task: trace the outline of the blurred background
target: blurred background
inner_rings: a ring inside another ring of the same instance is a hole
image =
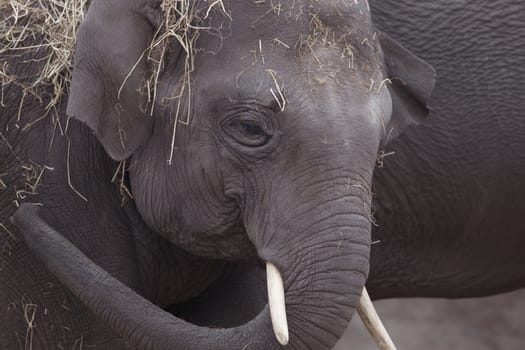
[[[454,300],[434,299],[399,299],[378,301],[374,303],[381,318],[399,350],[525,350],[525,289],[517,292],[486,298]],[[334,350],[378,350],[375,346],[359,318],[356,314],[344,336]]]

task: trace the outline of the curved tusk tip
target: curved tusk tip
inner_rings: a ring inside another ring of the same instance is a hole
[[[274,332],[277,339],[280,344],[284,346],[288,345],[289,340],[289,336],[288,333]]]
[[[358,308],[358,312],[365,326],[376,343],[381,350],[397,350],[390,336],[386,330],[378,315],[367,291],[364,287]]]

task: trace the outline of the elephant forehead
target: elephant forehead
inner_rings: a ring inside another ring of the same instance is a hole
[[[260,42],[269,42],[299,51],[303,49],[305,43],[312,45],[320,43],[325,46],[340,46],[347,49],[351,46],[356,48],[372,34],[372,28],[368,6],[366,0],[325,0],[255,1],[223,1],[205,11],[207,15],[200,15],[209,18],[206,24],[210,29],[209,34],[219,39],[221,45],[230,45],[256,48]],[[217,43],[202,42],[203,45],[217,45]],[[225,21],[226,16],[230,21]]]
[[[360,76],[360,81],[370,84],[370,76],[382,70],[379,46],[376,33],[372,28],[367,3],[363,0],[330,0],[328,1],[296,1],[278,2],[266,1],[257,3],[246,1],[228,10],[230,21],[229,25],[221,24],[220,35],[215,31],[203,31],[197,45],[202,52],[212,54],[197,59],[214,71],[232,74],[237,77],[245,71],[258,66],[264,70],[283,70],[289,72],[293,70],[308,74],[310,82],[326,83],[334,79],[339,83],[354,84],[356,73]]]
[[[315,1],[318,7],[318,13],[324,22],[335,27],[345,25],[350,20],[355,23],[364,22],[370,22],[370,8],[367,0],[325,0],[323,1]]]
[[[308,74],[301,70],[268,69],[271,66],[258,66],[234,74],[231,67],[225,67],[225,74],[207,74],[200,70],[195,71],[200,75],[195,81],[195,101],[197,105],[206,105],[214,111],[222,110],[227,106],[237,106],[244,110],[249,104],[255,109],[261,107],[271,107],[282,110],[281,118],[299,120],[303,122],[312,118],[316,126],[318,121],[322,127],[328,119],[351,120],[360,120],[370,125],[387,124],[392,108],[387,83],[381,84],[379,80],[375,85],[355,77],[345,82],[322,74]]]
[[[211,7],[220,7],[223,11],[233,13],[237,10],[244,15],[245,18],[253,24],[279,18],[290,19],[298,21],[304,16],[314,12],[319,15],[330,24],[336,26],[341,24],[345,19],[355,21],[365,20],[369,19],[370,8],[367,0],[287,0],[283,1],[271,0],[250,1],[242,0],[224,0],[218,1],[200,0],[197,7],[205,9],[209,15]]]
[[[366,1],[361,0],[335,1],[291,1],[281,2],[277,9],[275,1],[257,2],[246,1],[229,10],[227,1],[224,7],[230,16],[229,25],[223,25],[220,38],[213,32],[202,32],[197,46],[201,49],[196,57],[194,76],[199,90],[209,97],[214,96],[237,100],[258,99],[265,105],[282,98],[280,92],[293,104],[293,100],[302,100],[309,95],[317,97],[325,96],[320,100],[343,106],[353,95],[360,101],[367,101],[378,93],[383,79],[380,51],[375,32],[371,28]]]

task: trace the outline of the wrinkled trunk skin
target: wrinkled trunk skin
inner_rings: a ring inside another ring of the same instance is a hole
[[[362,193],[361,189],[348,185],[348,179],[334,180],[332,179],[313,186],[300,186],[306,189],[296,195],[288,192],[281,198],[277,195],[272,197],[279,199],[265,208],[272,208],[265,224],[256,219],[255,230],[255,245],[261,258],[275,264],[283,275],[290,336],[289,349],[332,349],[347,327],[358,303],[368,272],[368,266],[370,231],[370,222],[368,218],[369,196]],[[309,204],[308,196],[314,193],[314,204]],[[268,217],[257,214],[253,217]]]
[[[359,228],[343,228],[337,229],[323,237],[324,243],[320,245],[309,240],[305,240],[302,245],[297,245],[289,257],[273,258],[279,266],[286,259],[295,259],[297,264],[287,269],[282,269],[286,288],[286,300],[288,319],[290,331],[290,347],[296,349],[331,349],[343,334],[354,312],[367,276],[368,247],[364,236],[367,232]],[[351,236],[355,236],[357,231],[362,237],[362,242],[352,241]]]

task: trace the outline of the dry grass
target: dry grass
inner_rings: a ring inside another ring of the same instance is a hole
[[[176,113],[174,117],[169,162],[170,166],[172,164],[177,128],[179,123],[188,125],[190,121],[191,105],[191,74],[194,70],[195,44],[198,37],[198,30],[203,29],[195,25],[195,23],[200,23],[200,19],[197,14],[198,10],[194,7],[193,2],[186,0],[164,0],[160,6],[164,15],[162,24],[158,29],[148,50],[148,60],[153,69],[150,78],[146,83],[147,91],[151,107],[150,114],[153,115],[154,110],[157,98],[157,87],[159,75],[164,67],[166,54],[170,47],[173,40],[177,41],[185,52],[184,59],[184,74],[180,86],[179,92],[174,97],[177,101]],[[186,109],[187,113],[186,118],[180,118],[181,106],[184,100],[186,103]],[[218,2],[222,7],[222,1],[216,1],[211,4],[205,16],[209,15],[209,11]]]
[[[55,116],[54,125],[64,135],[65,128],[60,123],[57,111],[65,92],[68,88],[72,74],[72,62],[78,26],[84,18],[89,0],[0,0],[0,13],[3,18],[0,22],[0,103],[3,107],[6,88],[14,86],[20,88],[20,95],[18,121],[28,94],[36,97],[45,107],[46,113],[31,120],[23,128],[28,128],[44,119],[50,114]],[[190,121],[191,105],[191,74],[194,70],[195,44],[200,30],[209,28],[200,25],[216,10],[229,17],[221,0],[209,1],[204,8],[196,6],[193,0],[163,0],[161,4],[162,20],[149,46],[140,58],[148,61],[151,68],[151,75],[143,82],[142,91],[148,98],[149,114],[153,116],[157,98],[157,87],[160,75],[166,64],[166,59],[174,41],[184,50],[184,74],[179,85],[179,91],[169,99],[175,101],[176,112],[173,117],[172,144],[169,162],[172,161],[177,128],[179,124],[187,125]],[[27,62],[28,56],[33,62],[36,56],[38,65],[31,61],[31,69],[38,66],[38,70],[26,77],[20,76],[21,68],[15,69],[7,62]],[[183,108],[187,114],[181,117]]]
[[[72,78],[74,49],[76,44],[76,33],[87,12],[90,0],[0,0],[0,108],[9,106],[15,109],[15,119],[9,128],[24,131],[51,116],[54,127],[50,148],[56,133],[67,137],[67,122],[59,116]],[[229,16],[221,0],[210,1],[201,3],[193,0],[163,0],[160,5],[162,14],[161,21],[150,44],[139,58],[148,60],[151,73],[143,83],[142,91],[148,98],[149,114],[154,115],[157,98],[157,87],[161,73],[165,68],[175,42],[184,52],[182,64],[184,72],[177,91],[166,101],[174,104],[176,112],[171,117],[173,125],[170,165],[173,157],[176,132],[179,125],[188,125],[190,121],[191,105],[191,74],[194,69],[194,59],[196,51],[196,42],[200,30],[209,28],[203,25],[219,11],[225,18]],[[0,131],[0,142],[5,143],[22,168],[22,177],[17,187],[12,181],[5,182],[8,174],[0,173],[0,192],[14,194],[13,203],[17,208],[19,203],[36,194],[45,172],[52,171],[49,167],[18,159],[7,139]],[[76,189],[70,174],[69,137],[68,140],[67,168],[68,176],[68,184],[72,191],[85,201],[88,199]],[[123,199],[132,198],[124,183],[125,162],[120,169],[119,183]],[[44,109],[37,115],[24,116],[29,104],[35,103],[35,98]],[[0,223],[0,232],[13,238],[4,223]]]
[[[6,87],[14,84],[22,88],[24,94],[32,94],[42,101],[41,88],[53,87],[53,96],[46,104],[47,110],[56,106],[71,80],[73,55],[76,39],[76,32],[86,13],[88,0],[0,0],[0,11],[2,17],[0,25],[0,81],[2,88],[1,98]],[[144,54],[153,69],[149,79],[145,82],[144,87],[150,99],[151,115],[155,106],[156,88],[160,73],[165,65],[165,58],[172,42],[176,40],[187,54],[184,63],[185,73],[179,96],[188,96],[191,90],[190,75],[194,68],[193,60],[195,51],[195,42],[200,28],[198,24],[203,21],[199,18],[193,0],[164,0],[161,4],[163,19],[149,47]],[[32,53],[43,52],[47,53],[43,56],[39,55],[39,71],[31,76],[29,80],[14,73],[6,58],[18,58],[29,57]],[[210,2],[206,11],[199,11],[204,20],[215,7],[224,10],[222,0]]]
[[[46,101],[46,110],[57,106],[71,78],[71,65],[77,27],[84,17],[87,0],[5,0],[0,3],[0,12],[3,16],[0,25],[0,57],[26,57],[33,52],[46,53],[43,57],[39,54],[39,71],[30,78],[21,78],[12,72],[7,60],[2,59],[0,69],[0,80],[2,87],[2,98],[4,89],[10,84],[14,84],[22,88],[23,94],[21,101],[21,106],[25,95],[31,94],[44,101],[41,91],[50,86],[54,87],[52,97]]]
[[[208,1],[205,7],[197,6],[195,1],[189,0],[163,0],[161,6],[163,17],[162,23],[157,30],[151,44],[146,53],[152,73],[144,85],[151,108],[149,115],[153,115],[157,99],[157,90],[159,75],[165,67],[165,59],[174,41],[178,43],[184,52],[184,73],[180,82],[178,92],[168,100],[176,100],[175,114],[173,118],[172,136],[168,164],[172,164],[175,147],[175,142],[178,125],[189,125],[192,107],[192,95],[191,74],[194,70],[194,59],[197,51],[196,42],[201,30],[213,31],[214,29],[204,24],[212,14],[212,12],[218,11],[223,16],[231,20],[230,16],[224,5],[222,0]],[[181,116],[182,109],[186,110],[185,115]]]

